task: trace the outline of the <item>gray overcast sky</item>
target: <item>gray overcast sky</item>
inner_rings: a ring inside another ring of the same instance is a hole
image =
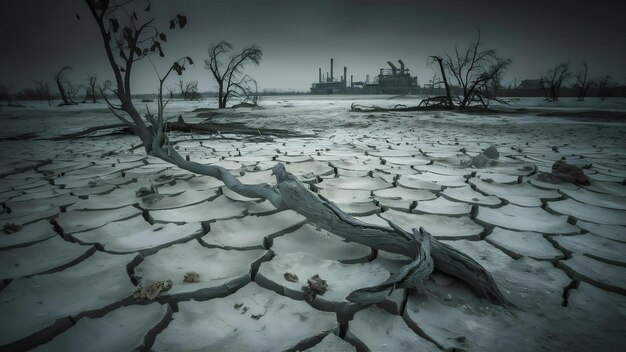
[[[234,0],[176,1],[152,0],[152,10],[149,14],[161,20],[163,30],[167,29],[167,21],[178,13],[187,15],[189,23],[184,29],[168,33],[165,59],[156,59],[163,68],[177,57],[189,55],[197,64],[182,77],[186,80],[198,80],[201,90],[211,90],[215,87],[209,72],[203,69],[208,45],[223,40],[231,41],[237,48],[256,43],[264,49],[264,58],[261,66],[248,69],[262,88],[308,90],[312,82],[317,80],[319,66],[325,72],[329,70],[329,58],[334,57],[336,77],[340,76],[345,65],[356,80],[363,80],[366,74],[373,76],[390,60],[402,59],[421,83],[427,82],[433,71],[426,64],[428,55],[451,52],[456,44],[462,48],[475,38],[475,28],[481,28],[485,45],[515,60],[505,80],[533,78],[555,63],[569,61],[576,70],[584,59],[588,62],[592,76],[610,74],[621,84],[626,84],[626,2],[619,0],[571,1],[553,0],[498,1],[484,0],[379,0]],[[44,78],[50,81],[57,70],[66,65],[74,67],[66,76],[78,84],[84,82],[88,74],[95,73],[104,78],[111,77],[97,29],[83,0],[0,0],[0,82],[15,89],[31,86],[33,81]],[[145,60],[134,73],[134,93],[154,92],[156,84],[152,66]]]

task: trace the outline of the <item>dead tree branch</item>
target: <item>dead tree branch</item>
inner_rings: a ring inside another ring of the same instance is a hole
[[[491,275],[481,266],[469,257],[434,239],[424,231],[408,233],[391,222],[388,227],[366,224],[345,213],[331,202],[310,191],[298,178],[287,172],[283,164],[279,163],[272,168],[277,184],[244,184],[223,167],[215,165],[206,165],[187,160],[169,143],[165,130],[164,109],[167,104],[163,99],[163,83],[173,71],[181,74],[187,57],[175,62],[165,75],[159,77],[158,105],[156,115],[149,112],[144,117],[140,117],[130,98],[130,66],[134,61],[132,54],[137,48],[139,41],[131,38],[139,37],[146,25],[135,26],[135,16],[129,19],[133,25],[126,37],[129,51],[124,54],[125,74],[122,78],[122,67],[118,66],[111,47],[108,25],[112,19],[110,9],[113,3],[106,3],[97,8],[93,0],[85,0],[90,9],[103,37],[105,47],[117,84],[116,93],[121,102],[120,109],[132,119],[132,126],[143,143],[146,153],[191,172],[216,178],[223,182],[229,189],[245,197],[266,199],[278,209],[291,209],[303,215],[312,223],[344,238],[376,249],[402,254],[411,258],[412,262],[393,275],[383,284],[353,292],[347,298],[356,303],[367,304],[380,301],[395,287],[417,288],[435,267],[467,282],[481,296],[496,304],[506,305],[507,301],[500,292]],[[232,78],[238,70],[233,68],[248,54],[234,56],[225,72],[231,72],[225,82],[234,82]],[[256,61],[260,61],[260,48],[258,54]],[[152,20],[144,23],[150,24]]]
[[[262,49],[255,45],[244,48],[241,52],[231,56],[225,64],[222,57],[231,52],[233,46],[228,42],[222,41],[209,47],[209,58],[205,60],[205,68],[210,70],[218,85],[218,104],[219,108],[225,108],[229,98],[241,95],[246,95],[246,87],[245,82],[250,78],[242,72],[248,63],[259,65],[262,59],[263,54]]]

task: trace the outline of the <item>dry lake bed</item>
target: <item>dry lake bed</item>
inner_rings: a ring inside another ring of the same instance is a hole
[[[270,169],[278,162],[320,194],[362,221],[386,226],[389,219],[407,231],[422,226],[436,238],[471,256],[490,271],[505,296],[516,306],[507,311],[480,299],[460,280],[435,271],[418,292],[399,288],[382,303],[366,307],[354,305],[345,299],[352,290],[379,284],[406,263],[406,258],[353,243],[308,224],[306,218],[292,211],[278,211],[267,200],[246,198],[226,189],[220,181],[188,172],[146,155],[135,136],[103,130],[80,138],[54,138],[116,121],[101,103],[58,108],[34,103],[24,108],[0,107],[0,225],[0,350],[75,351],[296,351],[626,351],[626,111],[626,100],[545,103],[538,99],[523,99],[495,114],[466,114],[458,112],[349,112],[352,101],[370,105],[418,104],[414,98],[316,97],[265,97],[260,108],[206,110],[214,101],[176,102],[168,112],[189,122],[238,123],[259,130],[256,136],[225,130],[218,135],[172,133],[171,140],[190,161],[224,166],[245,183],[276,183]],[[557,159],[582,168],[590,181],[589,185],[547,182],[538,175],[549,171]],[[306,301],[301,289],[314,274],[328,282],[328,292]],[[484,167],[471,166],[472,158],[492,146],[498,151]],[[263,131],[271,128],[291,131],[294,135],[273,137]]]

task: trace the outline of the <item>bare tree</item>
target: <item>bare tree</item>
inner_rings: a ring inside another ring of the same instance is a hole
[[[578,96],[577,101],[583,101],[587,94],[590,88],[594,83],[592,80],[588,79],[588,66],[586,62],[582,62],[583,68],[580,72],[576,74],[576,81],[575,85],[578,89]]]
[[[447,79],[446,72],[451,76],[462,91],[462,97],[457,97],[457,104],[458,108],[463,109],[477,105],[487,107],[490,100],[498,100],[490,91],[493,86],[494,81],[501,82],[502,73],[512,64],[512,59],[499,56],[496,50],[490,49],[482,49],[483,44],[481,41],[481,31],[479,30],[477,34],[477,40],[469,45],[465,51],[461,52],[456,47],[454,56],[447,54],[443,57],[439,56],[431,56],[432,61],[436,61],[439,65],[441,74],[446,91],[446,97],[445,101],[447,106],[454,107],[455,105],[452,99],[450,85]]]
[[[198,91],[198,80],[185,82],[181,79],[179,79],[178,86],[181,93],[182,100],[200,100],[200,95]]]
[[[313,193],[298,178],[286,171],[282,162],[272,168],[277,185],[261,184],[244,184],[227,169],[217,165],[208,165],[191,161],[180,155],[175,147],[170,144],[165,128],[164,110],[167,104],[163,99],[164,82],[173,71],[181,75],[186,62],[193,63],[185,57],[176,61],[163,76],[159,75],[158,101],[156,115],[148,111],[144,117],[140,116],[130,99],[131,67],[137,58],[132,53],[144,53],[140,48],[142,35],[155,40],[153,34],[144,34],[154,20],[140,21],[135,13],[126,8],[120,15],[131,14],[125,18],[128,24],[124,30],[127,34],[122,38],[122,55],[114,55],[112,44],[120,43],[115,39],[109,22],[118,20],[115,11],[121,7],[114,2],[97,2],[93,0],[85,0],[100,30],[107,56],[116,79],[114,92],[122,104],[116,106],[107,100],[112,112],[129,126],[142,141],[147,154],[161,159],[189,171],[219,179],[231,190],[243,196],[266,199],[278,209],[291,209],[303,215],[312,223],[348,240],[367,245],[376,249],[397,253],[410,257],[412,261],[380,285],[353,291],[346,299],[361,304],[369,304],[382,301],[397,287],[417,287],[432,271],[434,266],[441,271],[457,277],[468,283],[478,294],[496,304],[507,306],[507,301],[498,288],[490,273],[467,255],[436,239],[422,229],[407,233],[391,221],[388,227],[366,224],[345,213],[333,203]]]
[[[211,71],[218,85],[218,104],[219,108],[225,108],[228,100],[232,97],[244,94],[249,77],[243,73],[245,65],[249,63],[259,65],[262,59],[263,54],[262,49],[254,45],[245,48],[240,52],[229,57],[226,63],[222,61],[224,56],[231,52],[233,46],[228,42],[222,41],[214,45],[211,45],[209,49],[209,58],[205,60],[205,68]]]
[[[42,81],[35,81],[35,89],[37,93],[38,97],[38,99],[47,101],[49,106],[51,105],[51,101],[53,97],[48,82]]]
[[[65,66],[57,73],[55,79],[62,101],[61,105],[73,105],[77,104],[74,99],[78,94],[82,88],[82,86],[76,86],[70,81],[62,78],[63,72],[72,68],[68,66]]]
[[[616,83],[610,75],[605,75],[597,79],[598,95],[603,102],[607,96],[608,98],[610,92],[610,88],[611,88],[616,85]]]
[[[509,67],[512,62],[511,58],[504,58],[498,55],[495,49],[483,50],[481,40],[481,31],[479,30],[477,34],[477,39],[474,43],[470,44],[464,52],[460,52],[456,47],[454,57],[447,54],[444,63],[448,71],[455,79],[457,83],[462,89],[463,95],[458,104],[460,108],[465,108],[479,101],[485,107],[486,101],[491,98],[488,89],[489,83],[491,82],[505,70]]]
[[[560,91],[563,85],[571,78],[572,74],[570,71],[570,63],[560,63],[547,71],[546,73],[542,74],[540,82],[545,94],[548,101],[558,101],[560,96]]]
[[[429,62],[437,62],[439,67],[442,78],[442,82],[444,85],[446,93],[445,99],[439,97],[433,98],[440,101],[442,105],[446,106],[450,108],[455,107],[452,99],[450,85],[447,78],[446,73],[444,66],[444,59],[439,56],[429,56]],[[427,105],[429,100],[430,99],[425,99]]]
[[[95,75],[89,75],[88,78],[88,84],[86,90],[86,99],[91,99],[92,103],[96,103],[97,101],[97,97],[98,81],[97,75],[93,74]]]

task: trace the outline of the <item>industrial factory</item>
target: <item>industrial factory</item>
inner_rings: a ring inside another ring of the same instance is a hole
[[[355,82],[350,74],[350,85],[347,84],[347,67],[343,66],[343,75],[337,80],[334,75],[334,61],[332,57],[330,60],[330,71],[323,75],[321,66],[318,72],[318,82],[311,85],[311,94],[417,94],[420,88],[416,77],[411,76],[408,69],[402,60],[398,60],[399,68],[390,61],[387,62],[390,68],[381,68],[373,82],[370,82],[369,75],[366,75],[365,81],[359,81]]]

